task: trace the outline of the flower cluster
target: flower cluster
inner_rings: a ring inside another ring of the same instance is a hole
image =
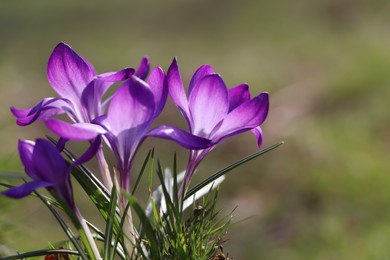
[[[269,106],[268,93],[262,93],[251,98],[248,85],[244,84],[228,88],[219,74],[209,65],[203,65],[194,74],[190,82],[187,94],[183,85],[176,58],[172,62],[166,74],[159,66],[150,71],[149,58],[143,57],[138,69],[126,68],[119,71],[97,74],[91,64],[65,43],[60,43],[55,48],[48,61],[47,72],[48,81],[59,97],[45,98],[33,107],[22,109],[10,108],[18,125],[25,126],[37,121],[43,121],[49,130],[60,137],[56,146],[44,139],[38,139],[34,142],[21,140],[19,144],[20,158],[31,181],[0,193],[6,196],[14,198],[24,197],[39,188],[45,188],[62,200],[74,211],[78,211],[73,199],[70,172],[72,168],[96,156],[104,185],[110,191],[114,185],[119,190],[130,193],[132,184],[130,182],[133,160],[140,146],[147,137],[156,137],[170,140],[189,150],[189,158],[180,192],[182,196],[187,192],[192,176],[205,156],[222,141],[230,137],[249,131],[255,135],[259,148],[262,143],[262,134],[260,126],[266,118]],[[152,125],[164,108],[169,95],[188,124],[188,131],[169,125],[162,125],[152,128]],[[61,152],[69,141],[87,141],[90,145],[83,155],[69,166],[63,158]],[[116,160],[116,170],[112,173],[105,159],[103,149],[105,145],[111,150]],[[121,85],[108,98],[104,98],[108,90],[115,82]],[[70,121],[65,121],[56,117],[62,114],[68,116]],[[126,205],[126,200],[122,200],[122,210]]]

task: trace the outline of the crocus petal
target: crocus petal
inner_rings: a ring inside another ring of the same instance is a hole
[[[130,68],[126,68],[122,70],[117,72],[111,72],[98,75],[97,77],[88,84],[82,93],[81,98],[81,102],[86,111],[88,111],[89,121],[98,116],[102,115],[102,108],[101,103],[103,96],[112,84],[122,81],[126,80],[134,74],[134,69]]]
[[[84,89],[96,74],[94,69],[90,63],[82,57],[77,54],[72,48],[64,43],[60,43],[55,48],[49,59],[47,69],[47,74],[49,82],[53,88],[61,97],[66,98],[79,106],[79,100]]]
[[[149,77],[148,78],[147,82],[151,89],[153,93],[156,106],[155,108],[154,117],[157,117],[160,113],[165,105],[167,98],[168,92],[167,85],[165,79],[165,75],[163,71],[160,67],[156,67],[151,73]]]
[[[218,123],[227,115],[229,107],[228,100],[228,94],[226,86],[221,77],[216,74],[206,76],[196,83],[189,97],[189,106],[193,122],[192,129],[192,133],[204,137],[208,137],[211,132]]]
[[[99,137],[97,138],[96,138],[85,152],[73,162],[70,168],[71,168],[84,163],[88,161],[94,157],[98,150],[101,145],[101,138]]]
[[[211,140],[196,136],[189,133],[180,129],[170,126],[160,126],[153,129],[147,133],[147,136],[152,136],[170,140],[174,141],[183,147],[196,150],[208,148],[211,142]]]
[[[70,140],[65,138],[60,137],[56,145],[56,148],[60,151],[62,152],[65,148],[66,143]]]
[[[47,182],[53,183],[54,184],[66,180],[67,176],[66,174],[67,170],[67,166],[59,151],[57,149],[50,141],[43,139],[38,138],[35,143],[35,145],[32,157],[36,174],[40,176],[40,180]]]
[[[82,123],[70,124],[64,121],[56,119],[50,119],[45,121],[46,127],[54,133],[63,138],[75,141],[79,141],[90,140],[95,138],[99,135],[106,133],[105,129],[99,125],[88,123]]]
[[[69,100],[60,98],[45,98],[36,105],[34,107],[22,109],[17,109],[13,107],[10,108],[11,112],[17,119],[17,124],[21,126],[25,126],[30,124],[38,120],[44,120],[50,118],[55,115],[66,113],[71,117],[71,119],[75,120],[76,116],[73,105]]]
[[[196,83],[204,77],[211,74],[215,74],[215,72],[213,68],[209,65],[205,64],[206,65],[203,65],[199,68],[197,70],[194,74],[190,82],[189,87],[189,96],[191,92]]]
[[[221,125],[215,133],[213,133],[212,141],[218,141],[226,138],[252,129],[260,125],[265,119],[268,113],[269,104],[268,97],[268,93],[262,93],[251,100],[244,103],[239,106],[226,116]]]
[[[140,64],[136,72],[135,73],[136,76],[143,80],[145,80],[150,69],[150,65],[149,60],[147,56],[144,56],[141,60]]]
[[[155,108],[154,98],[153,94],[146,83],[138,78],[133,76],[117,89],[113,96],[110,104],[105,122],[108,128],[115,136],[124,130],[133,128],[146,122],[151,122]]]
[[[41,188],[48,187],[52,185],[52,183],[41,181],[31,181],[9,189],[0,193],[2,195],[4,195],[8,197],[16,199],[24,197],[30,194],[35,190],[39,188]]]
[[[259,126],[255,128],[250,131],[255,135],[256,139],[257,139],[258,147],[261,148],[263,139],[262,136],[262,128],[261,130],[260,126]]]
[[[145,139],[145,135],[148,125],[142,124],[130,129],[127,129],[118,134],[114,138],[109,134],[105,135],[109,141],[111,145],[115,155],[121,164],[128,168],[131,161],[136,151],[141,143]]]
[[[183,115],[187,121],[190,126],[191,119],[190,121],[190,115],[188,106],[188,102],[184,88],[177,63],[176,58],[175,58],[169,68],[167,74],[167,80],[169,92],[169,94],[175,104],[180,110]]]
[[[19,140],[18,145],[18,149],[21,161],[25,168],[26,173],[33,179],[39,179],[38,175],[35,174],[35,170],[34,166],[33,157],[32,157],[35,144],[36,143],[28,140]]]
[[[250,100],[250,96],[249,87],[247,84],[241,84],[228,90],[229,106],[229,112],[231,111],[246,101]]]

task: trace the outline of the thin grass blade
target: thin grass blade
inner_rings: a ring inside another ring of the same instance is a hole
[[[269,152],[282,145],[285,142],[280,142],[260,151],[254,153],[248,156],[243,158],[232,164],[215,173],[190,189],[185,195],[185,199],[189,197],[206,185],[212,182],[221,176],[224,175],[230,171],[247,162],[248,162],[253,159],[263,155]]]

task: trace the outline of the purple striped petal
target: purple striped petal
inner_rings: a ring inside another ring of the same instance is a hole
[[[149,60],[147,56],[144,56],[141,60],[140,64],[136,72],[135,73],[136,76],[143,80],[145,80],[150,69],[150,65]]]
[[[9,189],[0,193],[2,195],[4,195],[11,198],[18,199],[26,196],[30,194],[35,190],[41,188],[52,186],[52,183],[41,181],[35,180],[37,181],[31,181]]]
[[[246,101],[250,100],[250,96],[249,87],[247,84],[241,84],[228,90],[229,106],[229,112],[231,111]]]
[[[205,77],[196,83],[189,97],[189,107],[192,117],[193,122],[192,129],[193,134],[204,137],[208,137],[213,129],[220,121],[224,119],[228,112],[229,107],[228,100],[228,94],[226,86],[221,77],[216,74],[212,74]]]
[[[66,98],[78,105],[83,90],[94,77],[96,73],[93,67],[89,62],[72,50],[72,48],[64,43],[60,43],[55,48],[49,59],[47,69],[47,74],[49,82],[53,88],[61,97]]]
[[[114,94],[110,104],[105,122],[108,129],[115,135],[116,135],[125,130],[130,129],[142,124],[151,123],[155,108],[154,97],[148,85],[143,81],[136,77],[132,77],[124,83]]]
[[[209,65],[205,64],[206,65],[203,65],[199,68],[197,70],[194,74],[190,82],[188,92],[190,96],[190,94],[192,90],[196,83],[204,77],[211,74],[215,74],[215,72],[213,68]]]
[[[183,147],[189,149],[199,150],[200,149],[204,149],[208,148],[211,143],[211,140],[196,136],[175,127],[169,126],[160,126],[153,129],[149,132],[148,131],[147,136],[152,136],[170,140],[174,141]]]
[[[82,123],[70,124],[64,121],[56,119],[50,119],[45,121],[46,127],[54,133],[63,138],[75,141],[81,141],[90,140],[95,138],[99,135],[104,134],[107,132],[104,128],[99,125],[94,124],[90,123]]]
[[[34,107],[22,109],[18,109],[11,107],[10,109],[12,113],[17,119],[17,124],[21,126],[25,126],[30,124],[38,120],[44,120],[50,118],[55,115],[66,113],[69,115],[72,120],[76,120],[76,114],[74,108],[72,104],[69,100],[60,98],[45,98],[36,105]]]
[[[126,80],[131,77],[134,73],[134,69],[130,68],[126,68],[122,70],[117,72],[111,72],[98,75],[96,78],[89,83],[82,93],[81,99],[81,103],[88,113],[89,117],[89,121],[93,120],[95,117],[99,116],[103,113],[103,109],[101,104],[103,96],[106,92],[114,83]]]
[[[169,94],[171,97],[174,103],[180,110],[183,115],[187,121],[189,126],[191,126],[191,119],[188,106],[188,102],[186,94],[183,85],[179,70],[177,63],[176,58],[175,58],[169,68],[167,74],[167,79]]]
[[[268,113],[269,104],[268,97],[268,93],[262,93],[251,100],[244,103],[239,106],[226,116],[221,125],[215,133],[213,133],[213,141],[219,142],[220,140],[252,129],[260,125],[265,119]]]
[[[263,139],[262,136],[262,128],[261,130],[260,126],[259,126],[251,130],[251,131],[255,136],[257,140],[258,147],[261,148]]]
[[[162,69],[160,67],[156,67],[151,73],[149,77],[148,78],[147,82],[151,89],[153,93],[156,106],[155,108],[154,117],[157,117],[161,112],[165,105],[167,99],[168,91],[164,73]]]

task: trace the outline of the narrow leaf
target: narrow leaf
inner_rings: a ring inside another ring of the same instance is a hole
[[[230,165],[215,173],[198,184],[196,185],[192,188],[186,193],[185,198],[189,197],[206,185],[212,182],[221,176],[224,175],[235,168],[253,159],[263,155],[269,152],[282,145],[285,142],[280,142],[260,151],[254,153],[248,156],[243,158],[236,162]]]

